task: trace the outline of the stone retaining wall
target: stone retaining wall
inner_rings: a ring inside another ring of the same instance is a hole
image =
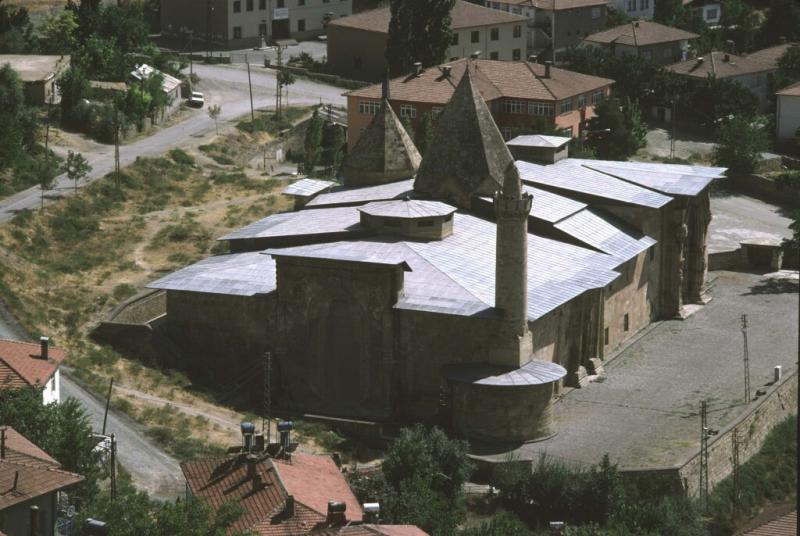
[[[739,445],[739,463],[743,464],[760,450],[766,437],[773,427],[788,416],[796,414],[797,408],[798,378],[796,370],[783,379],[779,385],[769,387],[768,392],[752,410],[737,421],[722,430],[709,442],[708,455],[709,491],[725,478],[731,474],[733,469],[733,430],[737,430]],[[700,457],[699,452],[677,470],[687,495],[695,496],[699,494],[700,474]]]
[[[166,313],[166,292],[159,290],[153,290],[133,297],[125,301],[114,309],[109,315],[105,322],[125,324],[145,324],[154,319]]]

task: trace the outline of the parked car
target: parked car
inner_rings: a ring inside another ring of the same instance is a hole
[[[189,106],[200,108],[204,107],[204,97],[203,93],[199,92],[192,91],[191,95],[187,102]]]

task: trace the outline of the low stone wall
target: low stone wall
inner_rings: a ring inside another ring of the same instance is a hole
[[[152,320],[166,313],[166,292],[159,290],[152,290],[135,296],[125,301],[116,307],[109,315],[105,322],[124,324],[146,324]]]
[[[742,267],[743,263],[742,252],[741,247],[734,250],[710,253],[708,255],[708,271],[725,270],[734,270]]]
[[[709,490],[713,489],[717,484],[733,472],[733,430],[737,431],[739,446],[739,463],[743,464],[760,450],[766,437],[773,427],[788,416],[796,414],[797,408],[798,378],[796,370],[782,379],[780,384],[768,388],[768,392],[752,410],[737,421],[724,429],[709,442],[708,457]],[[700,473],[700,456],[699,452],[677,470],[685,491],[690,496],[699,495]]]
[[[729,179],[729,183],[734,189],[775,203],[782,206],[786,206],[796,208],[800,208],[800,193],[794,191],[779,188],[775,181],[760,175],[745,175],[743,176],[734,176]]]

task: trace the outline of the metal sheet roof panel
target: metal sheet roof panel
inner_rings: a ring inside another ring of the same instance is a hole
[[[301,197],[309,197],[320,193],[334,187],[337,183],[330,181],[306,178],[296,181],[287,187],[281,192],[286,195]]]
[[[318,195],[307,204],[306,207],[319,207],[329,205],[353,205],[364,204],[373,201],[399,199],[413,192],[413,178],[400,181],[372,186],[343,189]]]
[[[151,283],[146,287],[156,289],[247,296],[271,292],[276,288],[275,260],[256,251],[210,257],[189,266]]]
[[[237,240],[259,238],[266,238],[313,235],[363,230],[359,225],[360,217],[358,210],[354,207],[336,207],[283,213],[269,216],[223,236],[218,240]]]
[[[605,215],[601,215],[591,209],[584,209],[556,223],[555,227],[591,246],[623,261],[629,260],[656,243],[654,239],[635,231]]]

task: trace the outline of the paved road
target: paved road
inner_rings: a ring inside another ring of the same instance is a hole
[[[218,66],[198,64],[193,68],[201,79],[198,89],[206,94],[207,105],[218,104],[222,109],[219,121],[223,128],[250,111],[249,91],[246,69],[242,66],[222,65]],[[121,166],[127,166],[140,156],[157,156],[172,148],[196,144],[198,140],[210,136],[215,130],[214,123],[205,112],[193,115],[178,123],[160,130],[150,136],[121,147],[120,154]],[[289,89],[290,104],[317,104],[321,102],[342,106],[346,104],[342,89],[321,83],[298,79]],[[253,87],[254,107],[265,108],[274,106],[275,82],[274,71],[254,66],[251,73]],[[36,186],[0,201],[0,223],[10,220],[20,210],[39,207],[41,190]],[[113,170],[114,146],[99,146],[85,155],[93,169],[88,178],[80,184],[81,186],[100,178]],[[46,197],[53,196],[70,195],[73,191],[73,185],[64,174],[57,178],[54,190],[46,193]]]
[[[135,485],[140,489],[148,491],[153,497],[163,500],[170,500],[182,495],[185,490],[184,480],[177,461],[159,449],[143,436],[142,427],[126,416],[110,411],[107,422],[107,433],[114,433],[118,443],[118,457],[122,466],[131,473]],[[78,399],[90,418],[94,430],[98,432],[102,429],[104,403],[83,389],[66,375],[61,374],[61,396],[63,401],[70,397]],[[0,304],[0,338],[8,338],[26,340],[27,336]]]
[[[106,428],[107,435],[114,434],[117,441],[119,462],[131,474],[134,484],[138,489],[147,491],[152,497],[163,500],[173,500],[185,493],[185,482],[177,460],[165,453],[144,437],[142,427],[126,416],[109,410]],[[104,402],[86,391],[65,374],[61,375],[61,399],[75,398],[80,402],[89,416],[94,430],[101,431],[104,412]]]
[[[717,195],[713,195],[711,199],[711,206],[712,218],[709,229],[708,249],[711,253],[734,250],[739,247],[740,242],[750,239],[774,239],[778,240],[791,237],[792,233],[789,227],[792,221],[787,215],[787,211],[766,202],[738,193],[732,194],[722,191]]]

